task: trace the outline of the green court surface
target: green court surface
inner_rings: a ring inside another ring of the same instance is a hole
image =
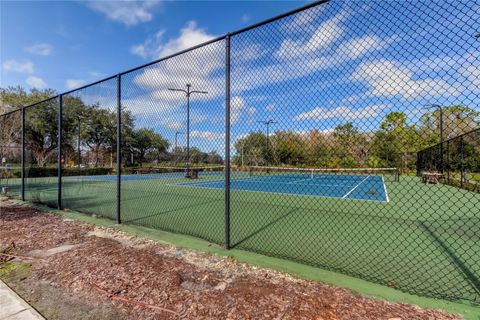
[[[416,177],[401,177],[400,182],[386,181],[390,202],[383,202],[231,190],[231,243],[234,248],[243,249],[337,271],[419,295],[456,300],[480,301],[480,217],[479,208],[480,194],[445,185],[425,185]],[[121,214],[123,222],[199,237],[221,245],[224,240],[224,190],[185,185],[189,181],[181,177],[168,179],[128,180],[122,182],[121,195]],[[82,212],[94,214],[114,219],[116,215],[116,183],[113,178],[107,181],[78,177],[63,177],[62,207]],[[56,177],[28,179],[26,187],[27,200],[57,205]],[[222,176],[209,176],[198,180],[219,180]]]

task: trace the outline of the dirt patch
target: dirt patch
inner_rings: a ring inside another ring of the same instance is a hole
[[[425,309],[413,305],[397,304],[368,298],[333,286],[297,279],[287,274],[239,263],[233,259],[204,254],[135,237],[110,228],[99,228],[2,201],[0,219],[0,249],[9,247],[12,256],[19,256],[30,266],[26,277],[9,279],[34,306],[51,319],[74,319],[61,305],[70,306],[74,315],[84,315],[83,319],[320,319],[457,319],[458,317],[443,312]],[[31,258],[32,251],[42,253],[36,258]]]
[[[67,244],[63,245],[46,250],[33,250],[31,251],[26,255],[34,257],[45,258],[50,256],[56,254],[68,251],[73,249],[77,247],[79,245],[72,245]]]

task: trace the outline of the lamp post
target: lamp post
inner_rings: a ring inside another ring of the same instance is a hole
[[[179,134],[183,134],[183,132],[178,131],[176,132],[175,133],[175,145],[174,152],[175,162],[177,162],[177,156],[178,140],[178,136]]]
[[[270,155],[270,151],[269,134],[269,129],[271,124],[273,124],[277,123],[277,122],[271,119],[267,119],[269,120],[257,121],[260,123],[264,124],[266,127],[266,135],[267,153],[267,157],[271,156]],[[268,162],[268,159],[267,160]]]
[[[428,109],[434,108],[438,110],[439,110],[440,114],[439,124],[440,138],[440,159],[441,163],[440,164],[442,174],[444,170],[443,166],[444,164],[443,145],[444,140],[443,123],[443,107],[439,105],[435,104],[431,104],[424,106]]]
[[[78,123],[77,132],[77,168],[81,168],[81,138],[80,117],[78,114],[77,119],[77,125]]]
[[[187,100],[187,166],[185,178],[190,178],[189,165],[190,167],[190,98],[191,94],[197,93],[200,94],[208,94],[208,92],[204,91],[199,91],[191,90],[191,84],[186,84],[186,89],[170,88],[168,88],[168,90],[181,92],[186,94]]]

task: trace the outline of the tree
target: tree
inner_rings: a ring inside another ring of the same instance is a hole
[[[358,129],[350,122],[345,123],[347,124],[339,125],[334,129],[333,134],[335,144],[333,148],[336,152],[342,166],[353,167],[360,166],[364,166],[367,160],[370,147],[369,140],[365,134],[359,133]]]
[[[138,155],[138,160],[141,167],[145,160],[145,156],[148,151],[154,151],[157,156],[157,162],[160,157],[161,153],[165,152],[169,146],[168,140],[166,140],[152,129],[146,128],[142,128],[133,131],[133,139],[134,137],[133,145],[133,149]]]
[[[329,141],[331,134],[326,134],[316,129],[308,131],[305,137],[305,142],[307,149],[307,155],[306,164],[310,166],[328,167],[332,160],[332,146],[333,142]]]
[[[16,112],[0,117],[0,162],[4,158],[9,162],[14,162],[19,163],[21,158],[21,113]]]
[[[20,86],[15,87],[0,88],[0,114],[6,113],[47,99],[56,95],[56,92],[52,89],[43,89],[45,90],[32,89],[28,92]]]
[[[56,100],[52,100],[34,107],[26,109],[26,118],[25,139],[28,150],[32,153],[33,162],[41,166],[53,155],[57,146],[57,140],[55,137],[57,133],[57,110]],[[0,88],[0,114],[12,111],[39,102],[55,95],[55,91],[51,89],[39,90],[33,89],[29,92],[25,91],[21,86],[16,87]],[[2,145],[10,145],[15,143],[19,144],[20,116],[20,112],[16,113],[12,113],[8,120],[2,122]]]
[[[97,103],[91,105],[86,108],[82,125],[83,129],[81,133],[82,140],[90,149],[94,157],[94,165],[96,168],[99,164],[100,157],[103,151],[112,153],[116,146],[116,113],[106,109],[101,109],[99,104]]]
[[[271,141],[273,157],[276,163],[291,165],[295,164],[304,163],[306,156],[307,151],[307,147],[304,138],[297,133],[290,131],[276,131],[269,141]]]
[[[480,126],[480,112],[462,105],[453,105],[451,106],[446,106],[442,107],[443,117],[443,130],[444,140],[452,138],[473,130]],[[440,122],[441,114],[438,108],[436,110],[423,114],[420,120],[422,135],[429,138],[425,141],[429,143],[426,146],[439,143],[440,139]]]
[[[34,162],[39,166],[45,166],[46,162],[51,159],[55,160],[54,156],[57,150],[58,144],[58,101],[55,99],[49,100],[31,108],[25,109],[25,141],[26,147],[31,153],[34,159]]]
[[[216,151],[212,151],[207,154],[206,163],[211,164],[223,164],[223,159]]]
[[[414,157],[409,156],[418,151],[418,146],[421,139],[415,126],[407,124],[407,116],[402,112],[392,112],[387,114],[380,126],[380,131],[376,131],[373,147],[374,151],[374,155],[381,159],[383,166],[402,168],[404,170],[409,169],[413,169],[415,164]]]
[[[267,138],[265,134],[261,132],[251,132],[246,136],[241,138],[234,144],[235,152],[234,162],[238,165],[262,165],[267,163],[268,155]]]

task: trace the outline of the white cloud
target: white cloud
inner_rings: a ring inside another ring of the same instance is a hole
[[[251,106],[247,106],[244,99],[242,97],[238,96],[234,96],[231,100],[231,105],[230,118],[231,124],[235,124],[241,117],[244,114],[251,116],[256,113],[256,108]]]
[[[152,36],[148,37],[144,42],[145,43],[135,45],[130,48],[130,52],[141,57],[145,59],[148,58],[156,59],[159,58],[159,51],[162,46],[162,38],[166,30],[160,30]]]
[[[285,23],[282,27],[292,30],[302,31],[300,36],[296,33],[284,40],[278,49],[272,52],[260,45],[254,50],[248,52],[249,61],[256,59],[266,54],[270,54],[277,59],[268,63],[248,64],[244,63],[233,69],[233,78],[241,78],[242,80],[232,84],[234,91],[239,92],[264,85],[265,83],[282,82],[302,78],[320,70],[325,70],[337,68],[350,61],[361,58],[365,54],[383,49],[396,40],[395,36],[383,39],[373,34],[366,35],[361,37],[345,39],[345,33],[342,24],[349,15],[347,11],[343,10],[333,17],[329,19],[312,31],[308,31],[305,25],[310,25],[317,16],[312,14],[302,15],[302,19]],[[234,54],[235,61],[242,61],[244,51],[240,51],[238,59]],[[248,40],[243,46],[248,48],[252,46]],[[299,41],[299,37],[305,38]],[[240,42],[237,46],[242,46]]]
[[[193,115],[191,118],[191,123],[194,124],[198,124],[208,119],[208,116],[204,115]]]
[[[470,80],[471,84],[470,89],[474,91],[479,91],[480,89],[480,66],[471,65],[463,69],[462,72],[465,77]]]
[[[26,48],[25,50],[31,53],[36,55],[47,56],[51,54],[52,50],[52,46],[46,43],[38,43],[36,44]]]
[[[169,129],[178,130],[183,128],[183,123],[179,121],[173,120],[169,120],[165,123],[165,127]]]
[[[38,89],[42,89],[47,87],[47,85],[45,81],[42,78],[34,76],[29,76],[26,80],[26,82],[30,87]]]
[[[274,104],[271,104],[267,105],[265,109],[270,112],[272,112],[276,110],[276,108]]]
[[[31,61],[27,60],[21,60],[23,61],[15,60],[8,60],[3,63],[3,68],[8,71],[12,71],[22,73],[33,73],[34,71],[33,63]]]
[[[243,45],[241,44],[237,44],[234,50],[231,51],[232,58],[231,59],[237,63],[242,62],[251,61],[260,58],[268,53],[268,50],[260,43],[253,43],[249,42]]]
[[[211,141],[218,140],[224,138],[224,133],[221,133],[209,131],[199,131],[195,130],[191,132],[191,137],[194,138],[198,138],[207,140]]]
[[[196,21],[190,21],[180,30],[180,34],[177,38],[173,38],[164,43],[163,36],[166,30],[160,30],[155,34],[146,39],[142,44],[138,44],[130,48],[132,53],[145,58],[152,58],[154,59],[161,58],[210,40],[216,37],[215,36],[206,32],[204,29],[198,27]]]
[[[358,109],[354,109],[350,107],[346,106],[340,106],[330,110],[320,107],[315,108],[307,112],[302,113],[294,117],[294,121],[310,120],[314,120],[318,121],[333,118],[340,118],[348,120],[364,119],[369,118],[373,118],[379,115],[382,111],[389,106],[382,104],[377,105],[371,105],[364,108]]]
[[[85,80],[75,79],[68,79],[67,81],[66,79],[65,87],[70,90],[81,87],[87,83]]]
[[[353,38],[341,44],[336,53],[346,56],[350,59],[355,59],[360,57],[369,52],[379,50],[385,48],[387,44],[391,43],[391,41],[384,41],[379,37],[375,35],[368,35],[361,37],[357,38]]]
[[[167,104],[173,102],[181,102],[185,100],[185,95],[178,92],[169,91],[168,88],[184,88],[187,83],[192,84],[192,90],[208,91],[208,94],[193,94],[190,100],[210,100],[221,96],[224,92],[224,73],[223,75],[225,49],[224,42],[219,41],[172,58],[165,60],[146,69],[134,79],[135,84],[148,91],[153,100]],[[137,52],[153,57],[165,56],[215,38],[197,26],[195,22],[189,22],[180,32],[179,36],[164,43],[161,40],[163,33],[157,33],[152,41],[144,43],[144,48]]]
[[[306,41],[304,40],[298,40],[290,38],[284,40],[275,55],[280,59],[290,59],[328,49],[343,36],[344,30],[341,24],[348,15],[345,10],[341,12],[321,24]],[[297,28],[301,27],[300,24]]]
[[[458,87],[450,84],[442,79],[415,79],[412,71],[405,67],[399,66],[394,61],[384,60],[362,63],[357,68],[349,79],[364,82],[369,85],[369,94],[373,96],[385,96],[389,97],[398,95],[406,99],[414,99],[418,97],[447,96],[456,96],[461,92]]]
[[[94,10],[104,14],[111,20],[120,22],[128,26],[130,26],[150,21],[154,19],[151,10],[161,2],[158,0],[132,1],[131,0],[111,1],[102,1],[95,0],[91,1],[88,1],[87,5]]]
[[[103,78],[107,76],[107,74],[101,72],[95,71],[91,71],[90,70],[89,75],[96,78]]]

